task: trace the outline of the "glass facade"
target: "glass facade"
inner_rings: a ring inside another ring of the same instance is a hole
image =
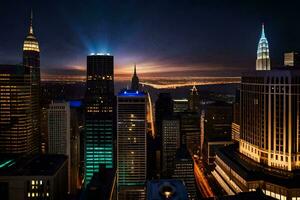
[[[113,71],[113,56],[105,55],[91,55],[87,57],[87,87],[85,99],[86,106],[85,111],[85,185],[91,180],[94,172],[98,172],[100,165],[106,168],[113,168],[113,160],[114,156],[113,139],[114,132],[113,117],[114,94]]]

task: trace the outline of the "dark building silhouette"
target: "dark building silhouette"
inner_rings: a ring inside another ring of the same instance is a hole
[[[192,89],[191,88],[191,92],[188,100],[189,104],[189,110],[193,112],[200,112],[200,100],[199,96],[198,91],[195,85],[194,85]]]
[[[183,182],[187,189],[189,198],[190,200],[194,200],[197,199],[196,185],[195,181],[194,170],[194,162],[186,146],[182,145],[177,151],[176,156],[174,163],[175,163],[174,170],[172,178],[177,179],[183,181]]]
[[[156,129],[156,133],[157,137],[161,138],[162,124],[162,120],[165,118],[167,118],[173,115],[173,102],[170,93],[159,93],[157,101],[155,103],[155,115]]]
[[[85,185],[89,182],[92,177],[94,172],[98,172],[99,164],[103,165],[107,168],[113,168],[114,158],[114,133],[114,81],[114,67],[113,56],[107,55],[89,55],[87,58],[87,86],[85,98]]]
[[[1,199],[6,200],[33,199],[43,199],[48,200],[52,199],[63,200],[67,199],[68,195],[68,157],[64,155],[47,154],[35,155],[28,155],[20,157],[3,155],[0,156],[0,189]]]
[[[139,89],[139,79],[136,72],[136,64],[134,67],[134,73],[132,77],[131,84],[131,90],[135,90],[138,91]]]

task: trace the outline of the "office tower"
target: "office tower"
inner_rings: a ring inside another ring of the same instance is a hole
[[[298,67],[300,64],[300,56],[298,52],[286,52],[288,53],[284,53],[284,66],[291,67]]]
[[[114,69],[113,56],[107,55],[89,55],[87,58],[87,87],[85,101],[86,106],[85,109],[85,185],[89,182],[92,177],[94,172],[98,172],[99,165],[103,165],[107,168],[113,168],[114,148],[113,149],[114,131],[114,99],[115,101],[114,92]]]
[[[30,68],[20,65],[0,65],[0,134],[0,153],[19,154],[29,153],[35,151],[34,144],[35,144],[35,140],[32,129],[31,96],[30,73]]]
[[[242,77],[241,83],[240,104],[241,109],[240,124],[240,137],[238,149],[233,146],[227,147],[218,152],[215,161],[216,167],[213,174],[227,194],[233,194],[246,191],[252,191],[260,188],[265,195],[280,199],[294,199],[299,197],[300,187],[297,183],[299,179],[299,155],[298,125],[300,110],[299,100],[300,96],[300,71],[296,69],[291,70],[285,67],[268,71],[258,72]]]
[[[262,30],[260,39],[258,45],[257,52],[256,69],[257,70],[270,70],[271,68],[270,64],[269,49],[267,38],[265,36],[264,27],[264,23],[262,26]]]
[[[48,153],[51,154],[63,154],[67,156],[68,156],[69,161],[68,162],[68,190],[70,193],[71,165],[71,149],[70,144],[71,146],[70,137],[70,108],[69,103],[65,102],[56,103],[52,102],[49,106],[48,113]]]
[[[187,111],[189,108],[189,100],[187,99],[174,99],[173,102],[173,109],[174,113],[178,113]]]
[[[181,144],[182,144],[186,145],[189,151],[194,154],[199,154],[200,144],[200,139],[201,129],[200,125],[201,123],[200,118],[200,114],[196,112],[192,112],[186,111],[187,112],[179,113],[180,122]]]
[[[191,91],[188,102],[189,106],[189,110],[193,112],[200,112],[200,100],[199,96],[198,91],[195,85],[194,85],[192,89],[191,90]]]
[[[34,199],[44,199],[49,200],[53,199],[58,200],[63,200],[68,199],[68,180],[67,182],[68,167],[67,166],[68,160],[67,156],[63,155],[53,155],[41,154],[39,155],[29,155],[17,158],[13,157],[9,157],[3,156],[0,157],[0,183],[1,199],[7,200]]]
[[[167,179],[161,179],[159,180],[154,180],[148,181],[147,186],[147,200],[164,200],[168,199],[189,200],[187,190],[185,186],[181,180]]]
[[[232,135],[232,139],[235,141],[239,141],[240,137],[240,92],[239,88],[236,92],[235,101],[233,104],[233,110],[231,130]]]
[[[297,168],[300,164],[296,155],[300,151],[298,147],[300,144],[296,138],[298,137],[298,128],[297,128],[299,113],[300,115],[298,100],[300,96],[299,87],[300,87],[299,78],[299,70],[277,69],[279,70],[273,70],[268,73],[259,73],[242,77],[241,94],[241,124],[240,147],[240,152],[250,158],[257,162],[266,164],[266,165],[290,171]]]
[[[131,90],[135,90],[138,91],[139,89],[139,79],[136,72],[136,64],[134,67],[134,73],[132,77],[131,84]]]
[[[147,170],[146,168],[147,164],[146,151],[147,150],[146,143],[147,126],[146,117],[147,113],[146,102],[146,93],[133,90],[124,90],[119,92],[117,98],[117,173],[117,185],[119,193],[118,195],[119,199],[129,199],[134,196],[140,196],[141,199],[145,194],[145,189],[144,191]]]
[[[203,156],[206,163],[210,165],[213,164],[215,157],[215,153],[218,148],[231,144],[232,144],[231,126],[232,122],[232,105],[224,102],[214,102],[216,103],[206,105],[205,110],[205,118],[204,131],[205,129],[204,137],[204,141]]]
[[[162,122],[163,118],[169,117],[172,116],[173,112],[173,105],[172,98],[170,94],[171,93],[159,93],[157,101],[155,103],[155,115],[156,133],[157,137],[161,137]]]
[[[41,127],[40,120],[40,51],[38,42],[34,34],[33,29],[33,15],[31,11],[31,14],[29,30],[28,34],[24,41],[23,48],[23,65],[30,68],[31,95],[31,110],[32,120],[31,125],[32,123],[32,133],[34,141],[32,145],[34,146],[32,147],[35,152],[38,152],[40,148],[40,142],[41,144],[40,137],[40,125]]]
[[[177,179],[183,181],[183,182],[186,187],[188,192],[188,196],[190,200],[194,200],[197,199],[196,189],[194,173],[194,162],[189,153],[188,150],[185,145],[182,145],[180,149],[177,150],[175,161],[175,165],[173,174],[172,179]]]
[[[162,170],[163,174],[165,177],[169,177],[172,173],[174,165],[174,161],[176,154],[178,148],[179,150],[180,144],[180,121],[177,119],[164,119],[162,122]]]

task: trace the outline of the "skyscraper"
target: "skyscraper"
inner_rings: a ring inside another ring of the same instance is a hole
[[[68,156],[68,191],[70,191],[70,183],[71,175],[70,177],[71,169],[71,160],[70,127],[71,120],[70,117],[70,108],[69,103],[65,102],[55,103],[52,102],[49,106],[48,113],[48,153],[53,154],[63,154],[67,156]]]
[[[139,90],[139,79],[136,72],[136,65],[134,65],[134,73],[132,77],[131,86],[131,90]]]
[[[257,70],[269,70],[271,69],[270,65],[269,48],[267,39],[265,36],[264,27],[264,23],[262,26],[262,30],[260,39],[258,45],[257,52],[256,69]]]
[[[113,113],[114,101],[114,67],[113,56],[107,55],[89,55],[87,58],[87,87],[85,99],[86,108],[85,109],[85,185],[89,182],[92,177],[94,172],[98,172],[99,165],[105,166],[105,168],[113,168],[114,149],[113,147],[114,117]]]
[[[190,200],[194,200],[197,199],[196,189],[194,171],[194,162],[188,150],[185,145],[182,145],[177,151],[175,161],[175,165],[173,174],[172,179],[177,179],[183,181],[187,189],[189,198]]]
[[[34,151],[37,152],[41,146],[40,141],[41,140],[40,135],[40,125],[41,127],[40,120],[40,65],[40,53],[39,44],[34,34],[33,29],[33,13],[31,12],[29,31],[27,36],[24,41],[23,48],[23,65],[29,67],[30,69],[31,94],[31,98],[32,126],[32,132],[34,141],[33,146]]]
[[[34,136],[32,130],[31,95],[30,74],[30,68],[20,65],[0,65],[0,152],[3,153],[22,154],[35,151],[34,144]]]
[[[173,168],[174,166],[174,162],[177,150],[180,146],[180,121],[177,119],[164,119],[162,122],[162,164],[163,170],[162,168],[163,174],[164,176],[169,177],[172,173]]]
[[[117,185],[119,193],[119,199],[129,199],[129,195],[139,196],[145,194],[144,190],[147,170],[146,168],[147,164],[146,152],[147,148],[146,142],[147,126],[146,116],[147,112],[146,101],[146,93],[133,90],[124,90],[119,93],[117,97],[117,171]],[[137,194],[132,194],[135,190],[140,192]],[[141,197],[137,198],[141,200]]]
[[[240,152],[257,162],[270,166],[290,171],[299,167],[300,165],[296,156],[300,150],[299,148],[300,142],[298,139],[298,120],[300,115],[298,99],[300,98],[300,86],[299,79],[300,75],[299,70],[289,70],[284,68],[282,69],[275,69],[268,72],[255,74],[242,77],[241,94],[240,100],[241,108],[240,145]]]
[[[192,89],[191,88],[191,92],[189,98],[189,110],[193,112],[200,112],[200,100],[199,96],[198,91],[195,85],[194,85]]]

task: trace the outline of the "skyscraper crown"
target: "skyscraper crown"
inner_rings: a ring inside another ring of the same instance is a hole
[[[262,28],[261,35],[258,45],[257,52],[256,69],[257,70],[270,70],[270,62],[269,51],[269,47],[267,39],[265,35],[264,24],[262,24]]]
[[[33,26],[33,13],[31,10],[30,22],[29,31],[27,36],[24,41],[23,47],[23,51],[33,51],[40,52],[39,45],[37,40],[35,36],[34,37]]]

